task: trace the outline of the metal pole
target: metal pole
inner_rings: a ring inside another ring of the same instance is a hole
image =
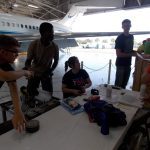
[[[83,61],[81,61],[81,69],[83,69]]]
[[[108,75],[108,79],[107,84],[110,84],[110,80],[111,70],[111,60],[110,58],[109,63]]]

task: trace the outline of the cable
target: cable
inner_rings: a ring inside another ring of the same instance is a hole
[[[109,65],[107,63],[104,67],[97,69],[93,69],[88,67],[84,65],[83,66],[88,69],[94,71],[98,71],[103,69],[107,66]]]

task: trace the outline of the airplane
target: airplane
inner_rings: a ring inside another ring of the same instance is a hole
[[[18,37],[18,40],[22,40],[21,39],[21,37],[28,37],[30,35],[34,36],[38,36],[39,34],[38,29],[39,31],[39,25],[43,22],[48,22],[45,20],[41,20],[28,17],[23,16],[15,15],[4,13],[0,13],[0,34],[5,34],[12,35]],[[70,32],[70,29],[64,26],[63,25],[56,22],[50,22],[54,27],[55,34],[56,33],[63,33]],[[20,36],[20,39],[19,38]]]
[[[25,42],[29,43],[29,41],[31,41],[40,37],[39,31],[39,27],[42,22],[49,22],[54,26],[54,30],[55,40],[58,44],[60,48],[66,48],[68,43],[69,45],[67,46],[69,47],[77,46],[77,44],[74,39],[74,38],[85,37],[107,36],[116,36],[120,34],[122,32],[72,32],[71,30],[71,26],[74,21],[83,15],[87,8],[83,7],[72,6],[70,10],[62,20],[56,21],[51,21],[36,19],[28,17],[16,15],[14,15],[6,13],[0,13],[0,34],[5,34],[14,36],[19,42]],[[140,31],[138,32],[131,32],[131,34],[136,35],[146,34],[150,34],[150,31]],[[67,40],[71,40],[68,42],[67,41]]]

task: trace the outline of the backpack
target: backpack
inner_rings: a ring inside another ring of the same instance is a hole
[[[123,126],[127,124],[126,117],[125,113],[124,112],[103,100],[97,100],[93,101],[91,100],[84,104],[84,108],[86,112],[87,112],[89,116],[89,120],[92,122],[96,122],[100,127],[101,125],[101,133],[105,135],[109,134],[109,127],[114,127]]]

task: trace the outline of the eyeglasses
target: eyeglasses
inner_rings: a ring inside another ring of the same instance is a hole
[[[3,49],[7,52],[9,52],[18,54],[18,50],[16,49]]]

